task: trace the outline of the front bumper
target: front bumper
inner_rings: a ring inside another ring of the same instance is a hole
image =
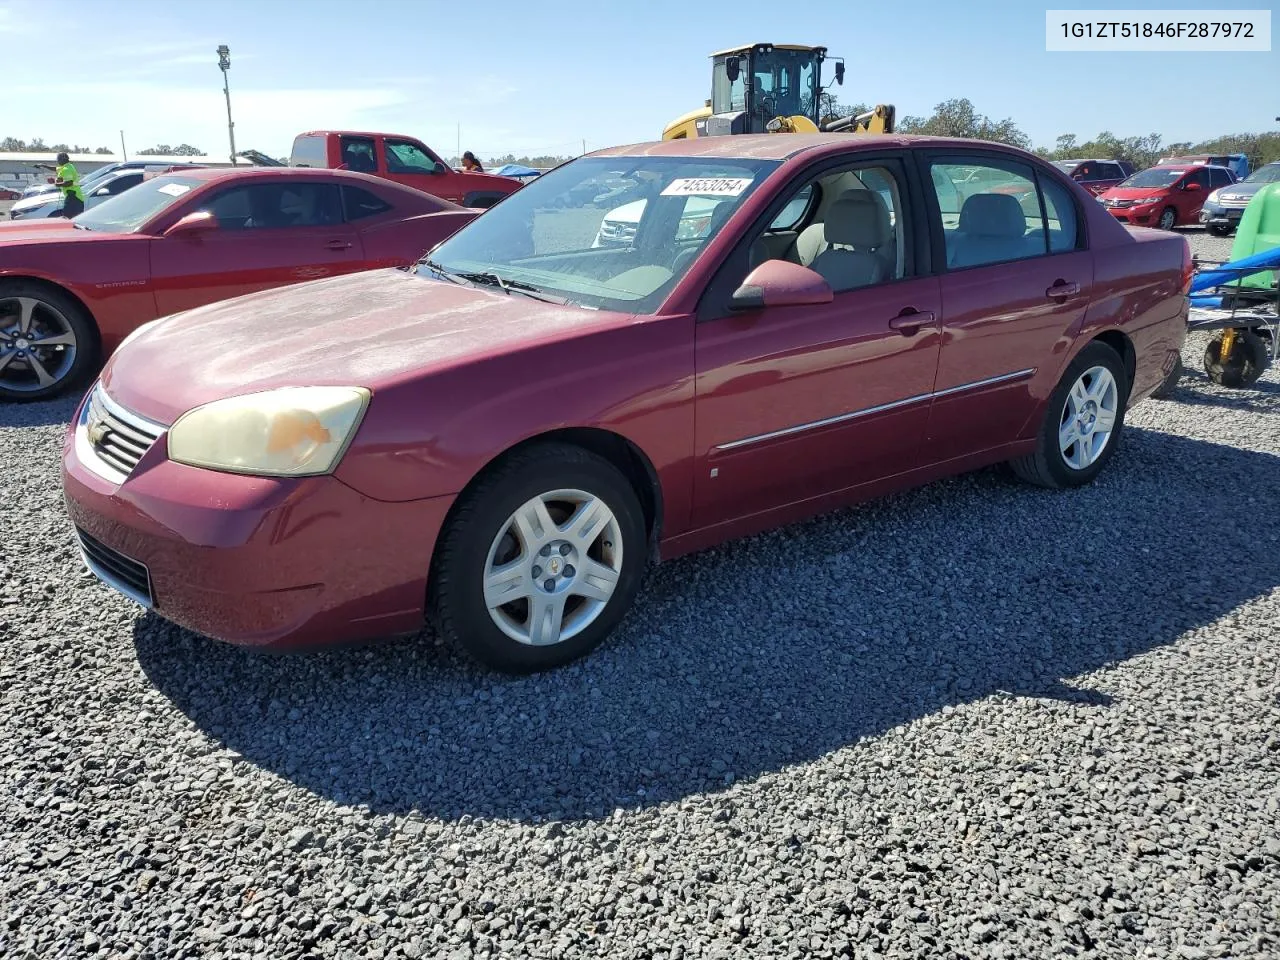
[[[1237,206],[1222,206],[1206,204],[1201,210],[1199,216],[1199,222],[1208,225],[1238,225],[1244,213],[1245,205]]]
[[[1158,223],[1161,206],[1158,204],[1144,207],[1107,207],[1109,213],[1120,222],[1136,225],[1148,226]]]
[[[171,621],[203,635],[235,644],[286,649],[359,641],[414,631],[422,627],[429,562],[452,496],[392,504],[369,498],[330,476],[290,479],[244,477],[190,467],[168,461],[163,433],[122,483],[104,476],[86,443],[79,410],[64,440],[62,471],[65,504],[89,569],[119,591]]]

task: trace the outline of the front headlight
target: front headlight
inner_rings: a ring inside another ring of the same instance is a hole
[[[1211,191],[1207,196],[1205,202],[1208,203],[1214,203],[1218,202],[1222,188]]]
[[[360,423],[371,395],[367,388],[319,386],[278,389],[215,401],[187,412],[174,423],[168,434],[168,457],[179,463],[233,473],[270,476],[309,476],[329,473],[335,468]]]

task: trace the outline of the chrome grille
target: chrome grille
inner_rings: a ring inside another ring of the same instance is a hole
[[[637,231],[637,224],[606,220],[601,223],[600,234],[600,240],[605,243],[628,244],[634,241]]]
[[[154,604],[148,568],[143,564],[107,546],[76,526],[76,532],[85,562],[90,571],[109,585],[139,603],[149,607]]]
[[[141,459],[163,432],[163,427],[128,413],[107,399],[100,387],[95,387],[85,408],[80,426],[94,455],[110,468],[127,479]]]

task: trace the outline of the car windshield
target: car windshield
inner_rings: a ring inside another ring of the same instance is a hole
[[[1125,188],[1157,188],[1170,186],[1188,172],[1182,169],[1156,167],[1142,171],[1126,179],[1119,186]]]
[[[421,276],[502,287],[510,293],[547,296],[586,307],[651,315],[691,265],[698,251],[717,234],[725,219],[749,197],[779,164],[775,161],[718,158],[625,156],[582,158],[550,171],[496,205],[435,248],[417,270]]]
[[[187,194],[202,181],[193,178],[169,175],[150,179],[107,199],[73,218],[75,224],[84,229],[114,233],[133,233],[143,224]]]
[[[1243,182],[1264,183],[1280,182],[1280,163],[1273,163],[1261,167],[1245,178]]]

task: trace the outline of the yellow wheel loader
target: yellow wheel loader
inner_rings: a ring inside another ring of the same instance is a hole
[[[663,130],[663,139],[671,139],[766,132],[789,133],[841,132],[858,133],[893,133],[895,113],[893,105],[879,105],[864,114],[831,119],[821,116],[825,89],[821,84],[821,65],[827,57],[826,47],[797,45],[758,43],[713,53],[712,97],[703,106],[674,120]],[[836,58],[834,73],[836,83],[843,85],[844,61]]]

